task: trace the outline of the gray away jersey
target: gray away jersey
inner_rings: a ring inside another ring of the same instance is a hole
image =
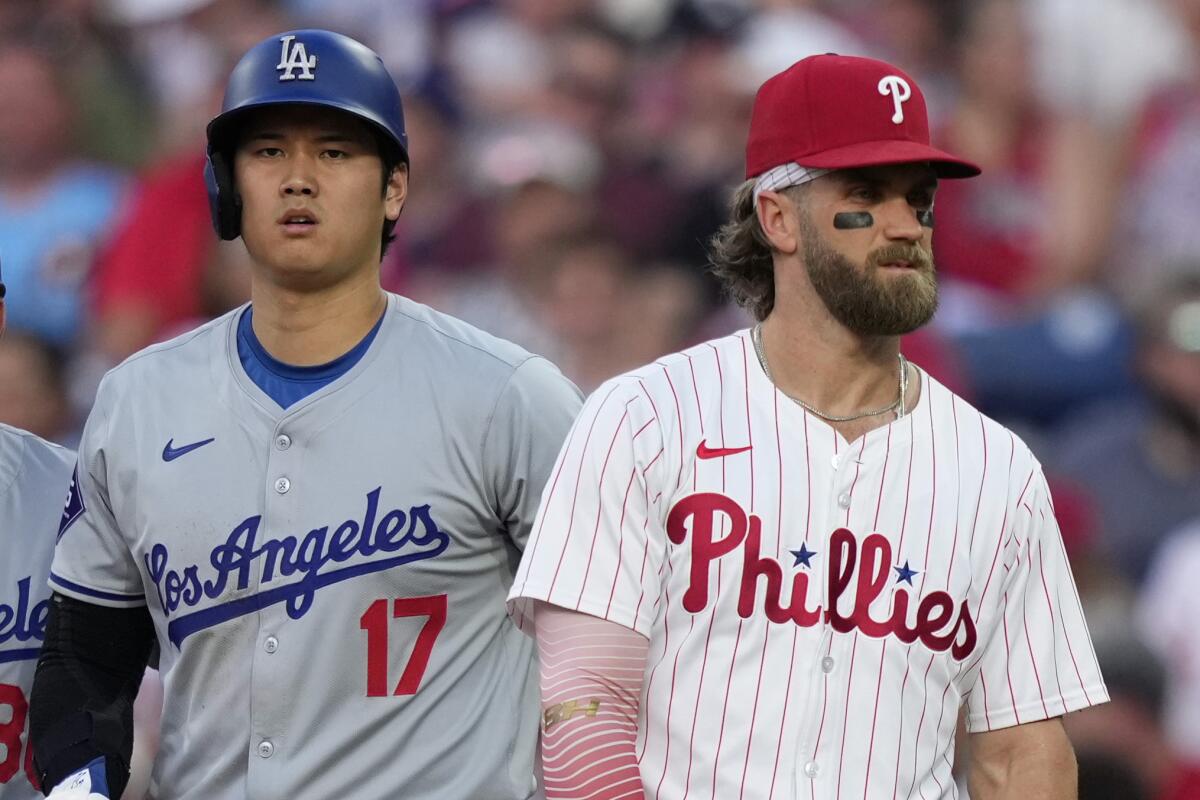
[[[78,481],[68,503],[49,581],[57,592],[116,608],[148,604],[159,637],[165,692],[160,749],[150,791],[157,800],[259,798],[387,800],[511,800],[532,797],[539,714],[533,644],[506,617],[504,600],[536,512],[541,490],[580,403],[578,391],[549,362],[412,301],[392,294],[381,328],[363,358],[346,375],[283,411],[245,375],[236,353],[237,310],[187,334],[134,356],[105,377],[82,437]]]
[[[28,699],[38,655],[44,636],[50,591],[46,583],[59,524],[75,458],[74,452],[0,423],[0,800],[29,800],[42,797],[31,782],[33,770],[28,738]]]

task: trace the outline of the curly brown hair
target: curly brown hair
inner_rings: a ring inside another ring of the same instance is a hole
[[[727,295],[739,305],[749,310],[758,321],[764,320],[772,311],[775,300],[773,249],[759,223],[754,196],[754,179],[743,182],[735,191],[730,204],[731,217],[709,241],[709,269],[722,284]],[[787,188],[782,192],[797,201],[805,186]]]

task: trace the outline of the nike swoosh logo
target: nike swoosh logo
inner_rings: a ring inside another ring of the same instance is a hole
[[[697,457],[704,460],[725,457],[745,452],[751,450],[753,446],[748,446],[733,448],[712,448],[708,447],[705,440],[698,445],[696,452]]]
[[[162,454],[162,458],[164,462],[170,462],[197,449],[215,441],[215,437],[182,446],[177,448],[173,447],[173,438],[165,444]]]

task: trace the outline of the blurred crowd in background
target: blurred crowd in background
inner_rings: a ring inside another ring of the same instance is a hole
[[[936,142],[984,166],[981,179],[942,184],[934,240],[942,290],[936,322],[904,341],[906,353],[929,372],[1026,438],[1050,474],[1059,520],[1114,702],[1067,720],[1081,760],[1082,798],[1200,798],[1200,0],[390,0],[3,0],[0,4],[0,261],[8,288],[9,332],[0,342],[0,420],[73,446],[102,372],[139,350],[248,300],[247,257],[240,241],[220,243],[212,232],[201,172],[206,121],[217,112],[228,69],[251,44],[290,27],[326,27],[352,35],[379,51],[403,91],[411,149],[411,193],[383,268],[385,285],[550,357],[586,392],[613,374],[749,323],[706,273],[705,242],[726,215],[730,190],[741,181],[749,105],[761,81],[806,55],[827,52],[880,56],[914,75],[928,96]]]

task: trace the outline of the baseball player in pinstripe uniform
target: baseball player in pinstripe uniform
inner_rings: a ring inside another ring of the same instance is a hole
[[[577,390],[548,361],[379,287],[379,259],[407,195],[408,157],[399,94],[377,55],[356,41],[321,30],[282,33],[252,48],[232,71],[222,112],[209,126],[209,177],[216,228],[223,238],[242,237],[253,262],[251,303],[172,341],[138,353],[106,375],[82,437],[75,489],[69,499],[49,579],[55,595],[34,690],[33,727],[38,767],[57,797],[116,796],[126,771],[129,683],[150,639],[158,638],[165,691],[161,739],[150,792],[157,800],[280,798],[299,800],[522,800],[534,796],[538,707],[533,643],[510,622],[503,604],[545,480],[580,402]]]
[[[764,83],[755,100],[747,149],[747,181],[735,196],[732,220],[713,241],[714,270],[759,324],[610,380],[591,396],[560,453],[509,600],[514,617],[537,636],[541,653],[545,779],[549,798],[955,798],[955,734],[961,713],[969,738],[972,797],[1075,797],[1074,755],[1058,718],[1107,698],[1067,563],[1041,466],[1023,443],[900,355],[900,336],[928,322],[936,307],[936,286],[930,246],[937,181],[976,175],[978,168],[930,146],[924,99],[911,77],[880,61],[823,54],[800,62]]]
[[[28,698],[34,675],[34,668],[45,630],[50,591],[46,581],[53,552],[54,536],[75,457],[73,452],[21,430],[0,423],[0,554],[0,668],[0,800],[31,800],[40,796],[27,734]],[[0,336],[4,330],[6,313],[4,285],[0,277]]]

